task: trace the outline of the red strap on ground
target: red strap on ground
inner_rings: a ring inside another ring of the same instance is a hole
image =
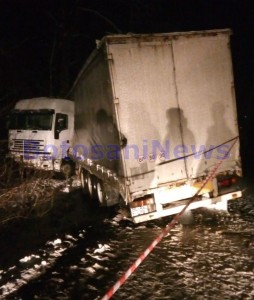
[[[237,137],[225,155],[224,158],[219,161],[211,172],[207,177],[204,182],[199,189],[191,199],[190,197],[190,199],[186,205],[172,220],[162,231],[161,233],[148,247],[139,257],[132,265],[121,277],[114,285],[104,296],[101,300],[107,300],[111,298],[114,294],[125,282],[129,277],[138,267],[144,260],[153,250],[156,246],[162,239],[163,237],[169,233],[169,232],[175,225],[179,220],[179,219],[187,209],[189,206],[193,201],[199,194],[210,180],[214,179],[219,168],[223,162],[225,158],[227,158],[230,152],[235,144],[237,140]]]

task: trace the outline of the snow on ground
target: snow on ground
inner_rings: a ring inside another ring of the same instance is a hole
[[[76,245],[74,243],[78,241],[78,239],[73,237],[70,235],[66,235],[63,241],[58,238],[54,240],[47,242],[44,248],[39,249],[37,254],[32,254],[19,259],[19,264],[10,268],[6,271],[2,270],[1,273],[1,282],[5,282],[1,287],[1,291],[2,297],[6,297],[16,291],[22,286],[28,283],[28,282],[37,278],[47,271],[45,270],[52,268],[56,261],[58,257],[62,256],[65,251]],[[63,280],[59,279],[58,281],[60,282]]]
[[[159,299],[233,299],[254,299],[254,293],[253,283],[254,273],[254,197],[250,195],[230,205],[232,211],[229,215],[205,211],[196,211],[195,216],[196,223],[189,226],[177,225],[161,242],[120,289],[116,293],[113,299]],[[0,270],[1,293],[5,299],[100,299],[160,233],[167,223],[167,218],[138,225],[134,225],[119,214],[111,218],[105,215],[103,222],[97,211],[93,217],[101,220],[84,227],[78,225],[74,233],[56,237],[47,241],[43,246],[18,258],[14,264]],[[58,185],[59,181],[51,179],[42,183],[33,183],[40,193],[44,193],[45,184],[52,188],[60,190],[66,186]],[[67,218],[71,213],[71,201],[68,194],[62,198],[62,205],[68,204],[63,211],[59,211],[55,221],[65,213]],[[25,190],[30,196],[33,187],[28,185]],[[84,217],[83,212],[80,208],[81,218],[89,218],[88,214]],[[66,224],[69,219],[63,218],[62,223]],[[20,192],[15,190],[18,199]]]
[[[200,219],[200,211],[195,215],[196,223],[190,226],[177,225],[161,242],[120,289],[114,294],[114,299],[131,299],[135,300],[148,299],[160,300],[167,299],[233,299],[254,299],[254,293],[253,281],[254,275],[254,238],[253,229],[254,221],[251,212],[252,203],[245,202],[238,202],[238,209],[243,213],[235,212],[228,215],[217,213],[209,214],[206,210]],[[90,235],[84,234],[84,239],[80,240],[79,236],[84,233],[79,232],[67,240],[75,243],[75,251],[70,249],[66,255],[60,251],[53,255],[47,254],[48,260],[38,253],[31,257],[36,261],[38,255],[48,263],[49,257],[61,255],[61,264],[49,264],[47,275],[24,286],[23,290],[18,291],[13,299],[25,299],[33,297],[39,299],[100,299],[158,235],[167,223],[165,219],[138,225],[133,225],[118,217],[118,224],[115,219],[105,219],[104,224],[99,224],[92,229]],[[54,240],[46,244],[55,250],[63,244],[63,240]],[[17,279],[24,283],[26,279],[22,276]],[[8,284],[14,283],[11,280]]]

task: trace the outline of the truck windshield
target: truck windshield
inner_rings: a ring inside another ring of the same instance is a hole
[[[37,111],[27,110],[25,111],[15,111],[10,115],[9,122],[9,129],[28,130],[51,130],[52,126],[53,116],[53,111],[49,110],[45,111],[35,110]]]

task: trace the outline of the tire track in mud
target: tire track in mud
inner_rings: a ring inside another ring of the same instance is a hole
[[[202,221],[199,214],[196,215],[196,224],[189,226],[177,225],[173,230],[155,249],[147,259],[118,292],[114,295],[114,299],[153,299],[157,300],[166,299],[254,299],[254,290],[252,284],[254,273],[254,248],[253,227],[254,223],[252,217],[244,218],[237,214],[228,215],[216,213],[207,215],[202,213]],[[41,276],[18,290],[13,299],[100,299],[104,294],[145,248],[160,232],[163,227],[167,224],[166,220],[151,222],[135,226],[125,221],[120,221],[115,217],[96,224],[84,233],[84,237],[75,241],[75,247],[69,249],[62,256],[57,259],[56,263]]]
[[[16,290],[30,282],[34,281],[45,273],[48,274],[49,270],[54,266],[61,257],[72,257],[68,253],[75,253],[78,243],[86,245],[93,242],[93,236],[99,235],[100,228],[99,224],[103,221],[105,217],[114,214],[114,210],[103,209],[99,209],[86,199],[79,189],[74,187],[70,193],[59,192],[59,186],[65,187],[65,184],[58,184],[54,189],[58,189],[53,200],[53,204],[50,208],[47,213],[40,217],[35,215],[22,219],[16,219],[9,222],[0,228],[0,241],[1,245],[0,268],[0,283],[1,287],[0,294],[0,298],[6,298],[9,293],[12,299],[12,293]],[[88,239],[83,239],[83,234],[81,228],[86,228]],[[46,259],[50,260],[49,264]],[[103,224],[103,228],[107,227]]]
[[[16,297],[24,299],[33,299],[33,296],[36,291],[44,290],[45,282],[47,282],[48,278],[52,278],[53,282],[56,284],[63,281],[65,279],[58,279],[54,277],[54,274],[58,274],[65,266],[74,265],[78,262],[79,258],[86,253],[86,249],[91,248],[96,248],[98,243],[98,239],[101,241],[108,238],[112,233],[107,225],[104,222],[100,221],[95,224],[89,224],[83,229],[75,233],[66,235],[61,239],[59,238],[53,241],[48,241],[45,246],[33,254],[25,257],[19,260],[19,264],[14,268],[11,268],[9,276],[10,281],[4,286],[2,286],[3,296],[7,299],[16,299]],[[12,280],[13,275],[15,275],[15,280]],[[105,238],[105,232],[107,232],[107,236]],[[15,296],[16,292],[19,296]]]
[[[57,204],[50,215],[40,225],[40,233],[38,243],[31,241],[31,245],[15,255],[9,257],[11,264],[6,262],[6,267],[0,271],[3,299],[100,299],[130,265],[161,231],[168,222],[167,218],[138,225],[134,225],[115,216],[114,212],[107,210],[100,210],[90,207],[77,192],[59,196]],[[234,212],[229,215],[217,213],[195,212],[196,224],[191,226],[177,225],[171,233],[160,243],[146,260],[115,295],[114,299],[236,299],[253,299],[254,295],[252,284],[254,273],[254,266],[253,209],[253,196],[251,202],[244,199],[236,209],[241,215]],[[26,242],[29,242],[29,233]]]

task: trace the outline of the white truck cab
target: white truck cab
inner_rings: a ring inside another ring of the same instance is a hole
[[[67,151],[72,141],[74,129],[74,102],[69,100],[41,97],[36,98],[21,100],[17,102],[14,109],[10,115],[9,120],[9,135],[8,139],[9,145],[9,154],[15,161],[36,169],[60,172],[67,174],[71,171],[73,164],[69,159],[67,155]]]

